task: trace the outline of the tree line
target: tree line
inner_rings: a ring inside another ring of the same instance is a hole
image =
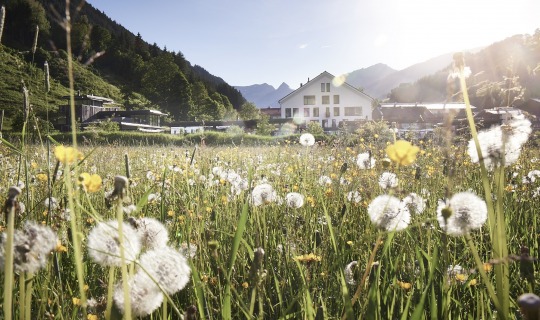
[[[254,105],[246,102],[241,93],[222,79],[211,74],[201,66],[193,65],[179,52],[169,51],[166,47],[160,48],[156,43],[150,44],[144,41],[139,33],[135,35],[84,1],[70,1],[71,21],[71,46],[74,57],[81,65],[112,84],[120,88],[120,92],[107,92],[112,99],[130,109],[157,109],[170,114],[170,120],[206,120],[259,118],[260,114]],[[1,44],[19,51],[27,61],[41,67],[46,60],[50,68],[50,75],[67,87],[68,83],[65,61],[67,57],[65,50],[67,44],[65,22],[65,0],[0,0],[0,5],[5,7],[5,19]],[[106,95],[100,92],[87,92],[92,85],[81,75],[75,75],[75,88],[84,93]]]

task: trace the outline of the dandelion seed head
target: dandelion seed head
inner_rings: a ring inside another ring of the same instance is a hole
[[[88,252],[93,261],[103,266],[120,266],[122,262],[120,256],[120,245],[118,227],[118,222],[114,220],[111,221],[98,223],[90,232],[88,236]],[[141,250],[141,240],[138,233],[132,226],[124,222],[122,226],[124,238],[124,254],[126,262],[134,261],[137,257]]]
[[[346,265],[346,266],[344,270],[344,274],[345,280],[348,285],[356,285],[356,281],[354,277],[354,271],[358,263],[357,261],[353,261]]]
[[[487,219],[487,206],[484,200],[473,193],[468,191],[454,194],[448,201],[439,201],[437,212],[437,219],[441,227],[448,235],[459,236],[467,234],[471,230],[472,230],[481,228]]]
[[[315,144],[315,140],[314,136],[310,133],[305,133],[300,136],[299,141],[302,146],[312,146]]]
[[[276,192],[270,184],[263,183],[263,184],[258,185],[253,189],[251,198],[254,206],[258,206],[269,203],[276,202],[277,198],[277,194]]]
[[[374,168],[376,161],[370,154],[369,152],[368,152],[357,154],[356,163],[360,169],[369,169]]]
[[[179,251],[169,247],[164,247],[154,250],[150,250],[141,255],[139,261],[141,269],[136,272],[143,278],[148,277],[150,281],[156,281],[163,290],[169,294],[173,294],[183,289],[188,283],[190,279],[191,271],[186,259]]]
[[[154,283],[145,278],[136,275],[128,281],[130,302],[132,315],[138,317],[143,317],[150,314],[160,307],[163,301],[163,294]],[[115,287],[113,297],[116,306],[123,314],[125,311],[125,303],[122,283],[120,282]]]
[[[381,195],[372,200],[372,201],[369,205],[367,211],[372,223],[378,227],[387,231],[399,231],[407,228],[410,222],[411,218],[410,212],[403,202],[402,202],[396,197],[388,195]]]
[[[168,232],[165,226],[161,222],[156,219],[147,217],[143,217],[138,219],[130,218],[129,220],[130,224],[134,227],[140,238],[142,243],[143,248],[150,249],[156,249],[166,247],[169,240]]]
[[[417,214],[420,214],[425,210],[426,206],[426,201],[419,195],[415,193],[411,193],[408,195],[402,200],[404,204],[408,206],[411,211]]]
[[[379,186],[383,189],[388,189],[397,187],[399,179],[398,179],[396,174],[389,172],[383,172],[379,178]]]
[[[285,198],[287,206],[291,208],[299,208],[303,206],[304,204],[304,197],[302,194],[294,192],[290,192],[292,193],[288,193]]]

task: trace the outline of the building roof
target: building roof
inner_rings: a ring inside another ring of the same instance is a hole
[[[156,110],[148,109],[144,109],[146,110],[129,110],[107,111],[101,111],[94,116],[97,116],[95,117],[100,119],[104,118],[108,118],[112,116],[125,117],[127,117],[137,115],[151,115],[166,116],[167,114],[161,112]]]
[[[75,101],[80,100],[88,100],[99,101],[105,103],[114,103],[114,100],[113,100],[109,98],[91,95],[82,95],[78,94],[74,96],[74,99]],[[63,96],[64,99],[70,99],[70,96]]]
[[[425,107],[429,110],[436,111],[455,109],[466,109],[465,103],[457,103],[451,102],[453,103],[382,103],[380,108],[385,108],[400,107],[404,108],[417,107]],[[477,108],[471,105],[471,106],[472,110],[473,109]]]
[[[389,108],[378,108],[374,109],[373,114],[373,119],[380,120],[380,116],[382,115],[382,120],[390,122],[403,123],[417,123],[432,122],[436,117],[424,106],[400,107],[396,107]]]
[[[300,86],[300,87],[279,100],[278,103],[282,104],[281,103],[297,93],[299,91],[303,89],[307,85],[312,82],[316,82],[317,81],[321,78],[325,76],[329,76],[333,79],[337,77],[334,76],[326,71],[325,71],[320,74],[314,78],[310,80],[305,84]],[[344,86],[353,90],[360,94],[364,95],[368,98],[372,100],[374,99],[368,95],[364,92],[347,83],[348,82],[344,82],[339,86]]]
[[[262,108],[261,107],[260,112],[269,116],[281,116],[281,108],[274,108],[269,107],[265,108]]]

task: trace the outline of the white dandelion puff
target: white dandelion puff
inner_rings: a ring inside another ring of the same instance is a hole
[[[315,144],[315,140],[314,136],[310,133],[305,133],[301,135],[299,139],[300,144],[304,146],[312,146]]]
[[[258,206],[274,202],[277,200],[277,194],[273,187],[269,184],[264,183],[264,184],[257,185],[253,190],[251,199],[254,206]]]
[[[120,266],[122,262],[120,256],[120,245],[118,227],[118,222],[114,220],[111,221],[98,223],[90,232],[88,236],[88,252],[91,258],[97,263],[103,266]],[[124,254],[126,262],[134,261],[137,257],[141,250],[141,240],[136,230],[127,223],[123,223],[123,233],[124,237],[123,241],[124,247]]]
[[[136,219],[130,218],[129,221],[130,223],[135,229],[141,239],[142,245],[144,248],[151,249],[156,249],[166,247],[169,240],[169,236],[168,232],[166,228],[161,222],[156,219],[147,217],[141,217],[143,218]]]
[[[406,205],[396,197],[388,195],[381,195],[372,200],[367,210],[371,221],[378,227],[387,231],[399,231],[407,228],[411,219],[410,211]]]
[[[149,315],[162,305],[163,299],[163,294],[155,284],[146,277],[135,275],[134,277],[128,280],[129,293],[132,316],[143,317]],[[113,298],[116,306],[123,314],[125,311],[125,303],[122,283],[120,282],[115,287]]]
[[[344,270],[344,274],[345,280],[348,285],[356,285],[356,281],[354,278],[354,270],[356,267],[358,263],[357,261],[353,261],[346,265],[346,266]]]
[[[357,155],[356,162],[359,168],[362,169],[369,169],[374,168],[376,161],[370,154],[369,152],[364,152],[366,153],[361,153]]]
[[[304,197],[302,194],[294,192],[293,192],[286,194],[285,200],[288,207],[295,208],[299,208],[303,206],[304,204]]]
[[[383,172],[379,178],[379,186],[383,189],[385,189],[394,188],[398,186],[398,181],[399,181],[396,175],[396,174],[389,172]]]
[[[484,200],[471,192],[461,192],[454,195],[448,201],[439,201],[437,212],[437,219],[442,229],[449,235],[458,236],[465,235],[471,230],[477,229],[481,228],[487,219],[487,206]]]

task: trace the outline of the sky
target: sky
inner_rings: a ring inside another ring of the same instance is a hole
[[[325,71],[338,76],[382,62],[397,71],[440,55],[483,47],[517,34],[533,34],[540,26],[540,0],[313,0],[86,0],[93,6],[135,34],[139,33],[145,41],[170,51],[181,52],[191,64],[200,66],[234,86],[244,86],[266,83],[276,88],[284,82],[294,89]]]

